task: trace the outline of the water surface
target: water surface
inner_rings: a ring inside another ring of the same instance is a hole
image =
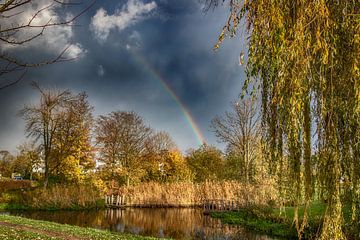
[[[100,229],[106,229],[116,232],[137,234],[141,235],[159,237],[167,237],[177,239],[231,239],[264,240],[270,240],[274,239],[267,236],[248,231],[241,227],[222,224],[219,219],[215,219],[203,214],[201,209],[187,208],[128,208],[124,210],[116,209],[95,210],[87,211],[55,211],[51,212],[47,211],[20,211],[10,212],[11,215],[16,215],[34,219],[51,221],[60,223]]]

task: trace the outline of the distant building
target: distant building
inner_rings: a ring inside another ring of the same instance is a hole
[[[22,178],[21,174],[17,173],[12,173],[11,178],[15,180],[23,180],[23,176]]]

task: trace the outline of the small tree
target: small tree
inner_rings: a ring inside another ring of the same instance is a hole
[[[14,172],[20,173],[24,178],[28,178],[32,181],[33,177],[34,170],[39,169],[41,166],[40,148],[33,142],[27,142],[18,146],[18,150],[19,152],[16,156],[12,164],[13,166]]]
[[[232,103],[232,112],[225,112],[224,118],[217,116],[212,120],[211,127],[220,141],[226,143],[230,153],[232,160],[236,159],[242,162],[237,165],[242,168],[237,170],[242,174],[242,179],[248,182],[252,181],[254,178],[256,164],[260,151],[260,116],[256,100],[252,98],[248,98]]]
[[[223,178],[224,164],[224,160],[221,151],[212,146],[204,144],[195,150],[191,150],[186,157],[187,163],[191,170],[194,176],[194,182],[202,182],[206,180],[214,180]]]
[[[11,175],[13,172],[13,167],[12,169],[14,158],[15,158],[10,152],[6,150],[2,150],[1,152],[0,150],[0,174],[4,177],[11,177]]]
[[[148,139],[146,143],[146,150],[143,156],[144,162],[144,167],[146,171],[146,175],[144,176],[143,181],[154,181],[163,182],[169,180],[168,175],[165,170],[165,165],[170,168],[168,163],[175,159],[183,159],[183,158],[179,152],[176,145],[170,136],[167,132],[162,131],[151,135]],[[178,155],[174,153],[179,153]]]

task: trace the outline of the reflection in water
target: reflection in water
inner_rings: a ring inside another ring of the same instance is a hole
[[[11,215],[18,215],[30,218],[45,220],[68,224],[101,229],[106,229],[117,232],[138,234],[142,235],[160,237],[169,237],[177,239],[238,239],[261,240],[271,240],[267,236],[255,234],[245,230],[240,227],[221,224],[220,220],[209,217],[211,216],[203,215],[201,209],[183,208],[129,208],[125,210],[115,209],[111,209],[91,211],[58,211],[52,212],[42,211],[20,212],[12,212]]]

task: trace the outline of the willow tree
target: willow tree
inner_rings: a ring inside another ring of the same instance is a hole
[[[290,166],[291,176],[295,191],[295,200],[298,206],[304,199],[307,207],[312,197],[311,163],[312,147],[317,146],[316,152],[321,170],[318,178],[327,206],[319,239],[344,239],[342,211],[343,200],[341,196],[342,190],[350,191],[354,219],[359,216],[356,212],[358,208],[359,179],[360,97],[360,17],[359,12],[360,4],[358,0],[349,1],[321,0],[316,1],[294,0],[229,0],[230,8],[230,15],[215,47],[218,48],[226,36],[234,36],[244,21],[248,32],[248,55],[246,71],[249,80],[260,81],[262,97],[263,123],[266,130],[266,138],[272,161],[278,170],[286,160],[286,165]],[[300,225],[295,213],[295,222],[300,238],[306,224],[307,214]],[[217,4],[218,0],[207,0],[211,4]],[[316,136],[312,139],[311,132],[316,132]]]

